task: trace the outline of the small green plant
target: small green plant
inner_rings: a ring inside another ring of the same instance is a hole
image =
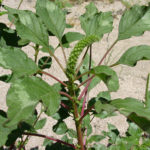
[[[19,10],[4,6],[9,19],[16,26],[15,30],[8,27],[3,23],[0,23],[0,66],[13,72],[0,77],[0,81],[11,84],[6,96],[6,101],[8,108],[7,112],[0,110],[0,149],[2,150],[7,146],[10,150],[16,147],[20,150],[24,149],[28,141],[30,136],[37,136],[45,139],[43,144],[46,149],[51,149],[70,150],[74,149],[79,150],[131,150],[148,150],[150,146],[149,134],[150,132],[150,107],[149,74],[147,79],[145,101],[143,102],[134,98],[128,97],[124,99],[111,99],[111,92],[116,92],[119,88],[119,82],[117,74],[113,69],[113,67],[121,64],[133,67],[141,60],[150,60],[150,45],[140,45],[129,48],[120,58],[117,62],[109,66],[103,65],[105,59],[118,41],[127,39],[136,36],[141,36],[146,31],[150,31],[150,6],[140,6],[136,5],[125,11],[120,21],[118,36],[114,42],[101,58],[96,66],[92,59],[92,55],[93,51],[92,46],[95,42],[99,42],[103,37],[103,35],[112,31],[113,27],[113,18],[111,12],[99,12],[93,2],[86,6],[86,12],[80,18],[81,26],[85,34],[77,32],[70,32],[64,33],[65,28],[70,27],[66,22],[66,13],[55,3],[48,0],[37,0],[36,5],[36,13],[28,10]],[[125,116],[129,121],[129,127],[124,138],[114,126],[108,123],[108,132],[103,131],[100,135],[93,135],[91,123],[93,117],[97,117],[101,119],[115,115],[116,110]],[[53,127],[53,132],[63,137],[59,139],[38,133],[38,130],[43,128],[47,119],[40,116],[44,113],[58,121]],[[103,82],[107,87],[107,91],[99,91],[99,95],[89,100],[87,95],[99,82]],[[67,77],[64,81],[59,79],[59,74],[57,77],[45,70],[50,69],[55,60],[62,72]],[[28,57],[26,53],[22,51],[23,47],[32,43],[35,51],[34,60]],[[64,120],[70,116],[75,125],[75,129],[68,128]],[[65,64],[61,63],[59,58],[55,52],[59,46],[62,50]],[[57,82],[51,86],[42,79],[43,74],[53,79]],[[59,43],[54,48],[48,40],[53,36],[57,37]],[[77,41],[77,42],[67,59],[66,55],[66,49],[69,48],[71,43]],[[100,144],[100,141],[106,137],[110,139],[107,146]],[[48,54],[50,56],[38,57],[40,51]],[[77,63],[82,52],[83,54],[81,61]],[[39,103],[41,107],[40,112],[36,107]]]

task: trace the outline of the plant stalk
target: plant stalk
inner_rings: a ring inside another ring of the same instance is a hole
[[[72,144],[70,144],[66,142],[62,141],[58,139],[53,138],[48,136],[36,133],[31,133],[25,132],[22,134],[29,136],[35,136],[40,137],[54,141],[55,141],[59,143],[63,143],[61,144],[67,145],[75,149],[77,148]]]
[[[77,133],[78,145],[80,146],[80,150],[84,150],[83,136],[81,125],[81,121],[79,124],[78,118],[79,118],[77,109],[77,105],[74,101],[73,106],[74,112],[74,116],[76,128]]]
[[[62,65],[58,59],[49,48],[47,48],[49,53],[52,57],[54,57],[55,60],[61,69],[64,73],[65,74],[66,74],[65,71],[64,67]]]
[[[17,10],[18,10],[23,2],[23,0],[20,0],[19,4],[17,8]],[[9,28],[11,28],[11,26],[12,26],[14,22],[14,18],[10,24]]]
[[[96,75],[93,75],[90,77],[85,81],[78,86],[79,87],[84,84],[87,83],[87,84],[81,93],[78,99],[81,100],[81,99],[86,91],[87,91],[88,87],[90,84],[92,80],[95,76]],[[114,41],[114,42],[106,52],[100,61],[97,66],[100,66],[104,60],[107,56],[108,54],[112,49],[118,41],[118,39]]]
[[[66,87],[67,87],[67,84],[66,84],[51,74],[43,71],[40,71],[40,73],[44,74],[54,79]]]

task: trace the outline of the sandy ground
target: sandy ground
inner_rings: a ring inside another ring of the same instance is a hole
[[[149,72],[150,72],[149,61],[142,61],[138,62],[137,66],[133,68],[124,66],[114,67],[115,72],[116,70],[119,77],[120,89],[116,92],[111,94],[112,98],[118,98],[133,97],[144,101],[144,97],[146,78]],[[122,12],[125,8],[119,1],[115,1],[114,3],[110,4],[106,2],[100,1],[95,1],[97,8],[101,11],[112,11],[114,18],[114,30],[108,35],[107,33],[104,37],[99,43],[94,44],[93,49],[94,53],[93,56],[93,60],[97,63],[103,55],[108,48],[113,42],[117,38],[118,30],[117,31],[119,22]],[[123,53],[125,51],[130,47],[142,44],[146,44],[150,45],[150,32],[145,32],[143,36],[139,37],[133,37],[133,38],[118,42],[113,49],[113,51],[110,57],[109,64],[111,64],[117,60]],[[128,126],[127,127],[126,118],[121,115],[101,120],[94,117],[93,124],[93,134],[101,133],[102,130],[107,130],[107,122],[114,124],[118,128],[122,135],[124,134]],[[71,13],[67,17],[67,22],[74,25],[73,31],[77,31],[82,32],[78,19],[80,15],[84,13],[85,9],[83,8],[89,3],[87,2],[77,5],[70,8]],[[5,101],[6,99],[6,94],[10,85],[0,82],[0,109],[6,110],[7,108]],[[45,134],[49,136],[59,137],[52,132],[51,127],[57,122],[49,117],[48,116],[48,120],[43,130],[39,130],[39,133]],[[34,147],[39,146],[40,150],[43,148],[39,145],[42,145],[43,139],[34,137],[30,139],[29,143],[27,145],[27,150]],[[47,71],[52,73],[61,79],[64,79],[65,77],[58,67],[55,61],[51,69]],[[23,4],[22,4],[20,9],[29,9],[34,11],[35,1],[33,0],[24,0]],[[102,84],[97,86],[89,93],[89,97],[95,96],[101,91],[105,91],[106,87]],[[14,8],[18,8],[17,7],[19,3],[19,0],[4,0],[4,4],[5,4]],[[29,57],[33,58],[34,52],[30,45],[22,49],[27,53]],[[62,64],[64,64],[62,55],[59,48],[56,52],[56,54],[60,59]],[[66,120],[67,124],[70,128],[74,128],[74,125],[71,119]],[[55,83],[55,81],[44,76],[43,77],[44,80],[51,84]],[[1,22],[9,23],[6,16],[2,16],[0,19]],[[0,67],[0,75],[4,74],[9,72],[9,70],[5,70]],[[54,37],[54,39],[50,39],[52,45],[57,43],[57,41]],[[44,53],[40,53],[40,57],[44,55]],[[108,142],[105,139],[103,142],[104,143]],[[66,51],[70,53],[70,49]],[[67,57],[69,54],[67,52]],[[107,63],[107,60],[104,62]],[[144,0],[141,2],[145,2]]]

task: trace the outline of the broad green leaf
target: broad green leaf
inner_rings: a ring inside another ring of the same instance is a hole
[[[46,123],[47,119],[45,118],[44,118],[40,120],[36,123],[35,128],[37,130],[42,129]]]
[[[99,135],[92,135],[88,140],[87,142],[90,143],[95,142],[99,142],[105,138],[105,136]]]
[[[109,104],[103,104],[99,101],[98,100],[95,104],[95,109],[97,113],[102,113],[100,112],[105,111],[110,114],[114,112],[115,111],[115,107]]]
[[[36,11],[37,13],[41,18],[44,23],[47,27],[50,32],[52,32],[61,42],[61,38],[62,38],[65,27],[66,27],[65,16],[64,12],[54,3],[48,0],[37,0],[36,7]]]
[[[133,123],[129,123],[129,127],[127,131],[131,136],[138,137],[138,136],[141,137],[142,133],[142,131],[136,124],[132,122]]]
[[[49,69],[51,66],[52,62],[52,58],[47,56],[43,56],[45,57],[41,57],[38,62],[38,65],[40,69]]]
[[[8,11],[8,15],[13,15],[13,16],[15,19],[14,24],[16,25],[16,29],[18,34],[22,39],[29,40],[35,43],[43,46],[44,47],[48,47],[49,44],[48,33],[40,18],[37,17],[34,13],[30,11],[18,10],[7,7],[5,7]]]
[[[135,66],[137,63],[137,61],[144,60],[150,60],[150,46],[144,45],[139,45],[141,46],[137,46],[129,48],[121,57],[115,64],[116,65],[121,64],[131,66]]]
[[[107,87],[110,92],[113,91],[117,91],[119,87],[119,82],[116,72],[111,69],[111,68],[107,66],[101,65],[102,66],[98,66],[96,67],[91,69],[90,73],[93,74],[98,77],[105,83]]]
[[[85,129],[86,129],[86,135],[89,136],[92,132],[92,127],[90,123],[90,115],[89,114],[85,116],[82,122],[82,128]]]
[[[127,98],[123,99],[120,99],[112,100],[111,104],[116,107],[119,112],[126,116],[128,116],[132,113],[136,113],[137,115],[137,116],[141,117],[145,117],[143,118],[150,120],[150,113],[149,109],[145,108],[143,103],[136,99],[132,98]]]
[[[77,138],[77,134],[75,130],[71,129],[68,129],[68,132],[67,132],[70,137],[73,138]]]
[[[144,117],[142,117],[136,114],[136,113],[132,113],[128,116],[129,120],[130,120],[140,127],[142,130],[150,134],[150,119],[148,119]]]
[[[7,94],[7,99],[8,113],[9,123],[6,125],[10,126],[16,124],[21,121],[28,119],[32,114],[38,102],[41,100],[43,101],[43,104],[46,110],[46,112],[49,116],[54,114],[58,110],[60,102],[60,97],[57,91],[53,89],[53,87],[48,85],[48,84],[39,78],[35,77],[26,77],[24,78],[13,82]]]
[[[67,33],[63,35],[62,39],[62,43],[64,47],[69,48],[70,43],[74,42],[75,41],[81,40],[85,35],[82,34],[78,32],[67,32]]]
[[[8,69],[12,70],[13,74],[13,79],[19,78],[19,77],[31,75],[35,73],[36,71],[37,73],[38,68],[36,64],[32,61],[33,60],[27,57],[27,56],[21,49],[10,47],[4,46],[6,47],[0,47],[0,66],[6,69]]]
[[[105,101],[110,101],[111,99],[111,97],[110,92],[106,91],[104,91],[100,92],[97,96],[96,99],[100,100],[102,103],[105,103]]]
[[[95,104],[95,109],[97,113],[100,113],[102,111],[103,105],[101,102],[102,101],[97,101]]]
[[[145,104],[147,108],[150,108],[150,92],[149,88],[150,80],[150,74],[148,74],[146,86],[145,97]]]
[[[53,131],[57,134],[62,135],[60,134],[65,134],[66,133],[68,129],[66,123],[62,121],[59,122],[59,120],[56,125],[53,126]]]
[[[63,141],[68,143],[73,144],[73,139],[67,138],[69,137],[65,134],[61,139]]]
[[[140,6],[136,5],[134,6],[130,9],[125,11],[125,12],[122,17],[119,25],[119,31],[118,40],[122,40],[127,39],[133,36],[138,36],[142,35],[145,31],[150,31],[150,7],[148,6]]]
[[[5,11],[1,11],[0,14],[0,16],[7,14],[7,12]]]
[[[113,18],[111,12],[100,12],[98,13],[96,6],[95,7],[94,3],[90,3],[86,8],[86,10],[85,14],[83,14],[80,18],[81,26],[84,31],[85,32],[87,36],[92,35],[93,35],[93,34],[98,36],[98,37],[102,38],[105,33],[108,33],[112,31],[113,27]]]
[[[16,124],[15,126],[12,126],[8,128],[4,126],[5,121],[7,121],[7,118],[3,117],[0,113],[0,147],[5,145],[6,141],[8,140],[8,136],[13,130],[17,128]]]

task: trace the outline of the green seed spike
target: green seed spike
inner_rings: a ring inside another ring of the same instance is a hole
[[[66,74],[69,79],[69,80],[73,81],[75,74],[75,69],[77,61],[80,55],[84,48],[99,40],[99,39],[98,37],[94,35],[89,35],[91,36],[88,36],[79,41],[75,46],[69,57],[67,64]]]

